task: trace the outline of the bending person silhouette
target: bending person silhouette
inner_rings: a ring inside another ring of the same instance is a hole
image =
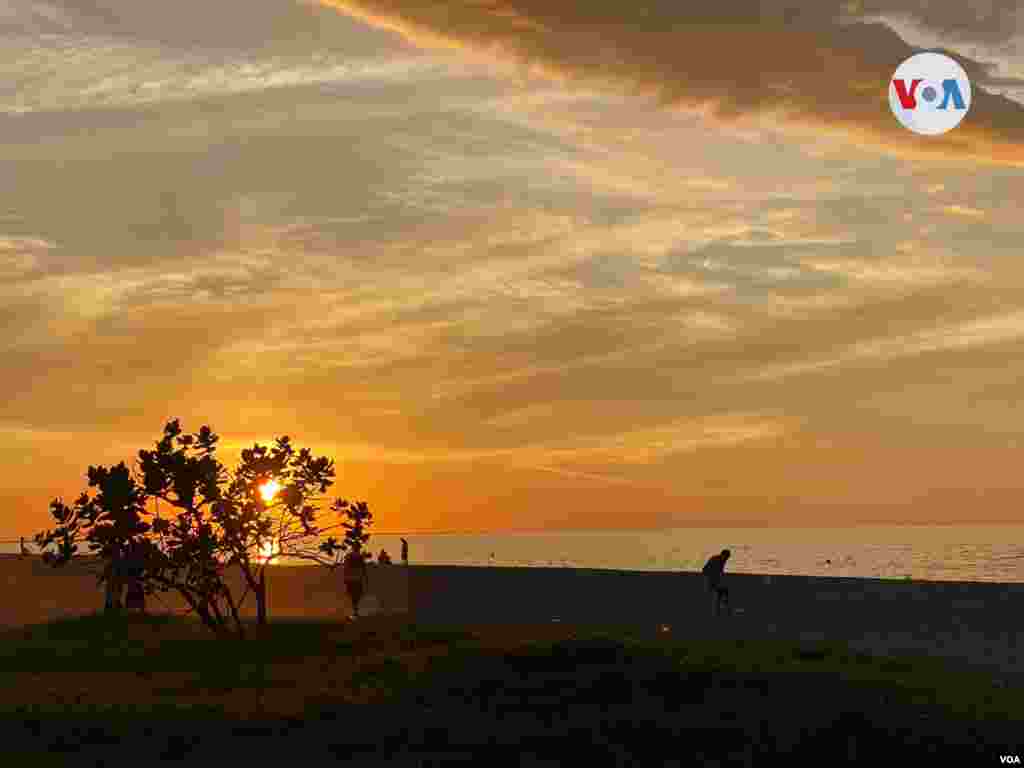
[[[712,615],[717,616],[724,609],[729,613],[729,589],[721,584],[725,566],[731,554],[730,550],[724,548],[720,553],[709,558],[702,570],[704,576],[707,589],[712,601]]]

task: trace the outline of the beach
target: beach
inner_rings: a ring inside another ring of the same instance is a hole
[[[713,618],[700,574],[587,569],[372,565],[365,613],[406,613],[422,623],[551,623],[631,626],[646,631],[668,631],[678,638],[768,638],[794,640],[807,643],[838,642],[872,654],[926,654],[969,665],[1008,684],[1024,683],[1024,657],[1018,639],[1024,626],[1024,584],[977,583],[740,574],[727,574],[734,614]],[[82,563],[55,570],[33,557],[0,557],[0,585],[6,586],[0,606],[0,625],[15,626],[97,611],[102,605],[102,592]],[[317,568],[271,566],[267,575],[270,618],[345,618],[351,610],[338,572]],[[184,608],[184,603],[166,594],[148,604],[153,611]],[[242,614],[255,616],[255,601],[249,596]]]
[[[573,569],[536,569],[421,566],[411,568],[410,602],[417,616],[426,621],[537,622],[632,625],[654,630],[666,625],[676,637],[777,638],[811,643],[839,642],[871,654],[921,653],[968,664],[1008,682],[1024,683],[1024,651],[1018,638],[1024,626],[1024,584],[970,583],[738,574],[727,574],[724,584],[730,588],[735,614],[714,619],[700,573],[633,572]]]
[[[0,603],[0,627],[9,627],[50,621],[64,617],[84,615],[102,609],[104,594],[93,573],[98,563],[85,561],[73,561],[59,568],[48,566],[37,556],[0,555],[0,587],[4,590]],[[268,615],[275,617],[342,620],[351,614],[351,606],[342,584],[340,570],[315,567],[272,566],[266,572]],[[369,589],[361,606],[361,613],[408,613],[407,575],[396,566],[369,565]],[[147,610],[154,613],[172,612],[185,613],[189,606],[173,591],[147,597]],[[245,591],[241,573],[229,568],[225,579],[236,599]],[[255,618],[256,602],[251,590],[243,602],[241,613],[243,617]]]

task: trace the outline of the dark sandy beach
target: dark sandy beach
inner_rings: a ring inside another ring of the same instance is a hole
[[[967,663],[1006,681],[1024,682],[1024,659],[1019,638],[1024,625],[1024,584],[967,583],[791,576],[726,575],[736,613],[713,619],[700,574],[588,570],[421,566],[411,568],[410,602],[418,616],[431,621],[529,622],[558,620],[565,623],[634,625],[654,630],[665,624],[675,636],[797,639],[808,642],[842,642],[869,653],[922,653]]]
[[[99,610],[103,604],[103,593],[94,574],[97,563],[76,560],[55,570],[34,556],[0,555],[0,588],[4,597],[0,600],[0,626],[16,626],[50,621],[61,617],[82,615]],[[271,616],[298,618],[341,619],[350,615],[351,607],[342,585],[340,571],[314,567],[270,566],[267,576],[268,605]],[[363,613],[405,613],[408,609],[407,574],[397,566],[385,567],[370,566],[369,591],[364,600]],[[147,609],[152,612],[186,612],[188,606],[177,593],[167,592],[147,598]],[[226,579],[236,598],[242,594],[244,586],[240,573],[229,571]],[[250,591],[242,606],[242,615],[251,618],[256,616],[255,599]]]
[[[699,573],[634,572],[556,568],[519,568],[397,565],[371,568],[367,612],[410,613],[419,621],[431,623],[542,623],[556,621],[568,624],[631,626],[655,632],[665,625],[675,637],[714,637],[795,639],[804,642],[841,642],[870,653],[924,653],[971,665],[1009,684],[1024,682],[1024,659],[1019,638],[1024,625],[1024,584],[969,583],[737,574],[727,574],[735,614],[713,619]],[[96,611],[103,603],[94,577],[78,564],[55,572],[35,558],[0,557],[0,626],[16,626]],[[273,567],[266,579],[272,617],[343,618],[351,612],[338,572],[306,567]],[[185,605],[169,595],[150,603],[153,610],[180,609]],[[250,596],[243,613],[254,616],[255,603]]]

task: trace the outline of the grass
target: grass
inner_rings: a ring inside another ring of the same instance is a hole
[[[994,687],[990,679],[930,658],[874,657],[838,646],[805,646],[766,641],[697,641],[621,627],[520,626],[510,627],[426,627],[398,617],[374,617],[352,624],[293,621],[252,628],[246,641],[212,638],[194,621],[165,618],[132,619],[91,616],[0,634],[0,723],[9,751],[85,750],[113,765],[112,752],[134,749],[148,752],[151,762],[211,750],[231,737],[233,751],[242,743],[257,759],[287,749],[350,759],[370,750],[394,765],[425,752],[453,754],[453,744],[475,753],[513,747],[540,755],[570,748],[581,757],[628,762],[652,749],[692,764],[748,762],[761,755],[813,752],[834,762],[891,756],[894,749],[919,758],[941,748],[943,756],[1020,753],[1024,702],[1020,690]]]

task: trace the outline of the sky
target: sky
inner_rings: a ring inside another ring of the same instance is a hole
[[[174,0],[0,0],[0,538],[31,534],[50,523],[48,501],[84,490],[86,466],[129,461],[158,439],[168,418],[215,428],[230,464],[243,446],[283,436],[337,460],[336,496],[368,501],[382,531],[750,525],[778,526],[1019,521],[1024,503],[1024,410],[1024,11],[1019,1],[952,3],[941,0],[719,0],[709,3],[536,0]],[[900,61],[922,49],[946,51],[968,70],[974,93],[970,114],[949,134],[927,138],[902,129],[888,109],[888,82]]]

